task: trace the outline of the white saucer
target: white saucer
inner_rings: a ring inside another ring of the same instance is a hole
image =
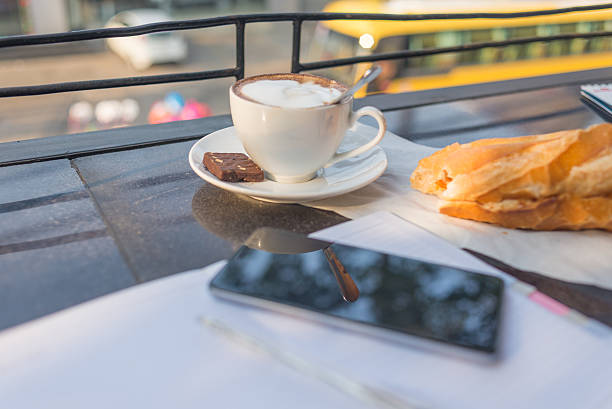
[[[259,200],[281,203],[297,203],[318,200],[347,193],[367,185],[377,179],[385,170],[387,166],[387,157],[382,148],[376,146],[367,152],[319,171],[319,176],[307,182],[291,184],[285,184],[267,180],[260,182],[244,182],[234,183],[222,181],[207,171],[203,164],[203,157],[205,152],[239,152],[246,153],[235,132],[234,127],[228,127],[212,133],[201,139],[193,145],[189,153],[189,159],[190,165],[194,172],[206,181],[216,186],[231,192],[247,195]],[[358,123],[355,129],[348,131],[339,151],[344,151],[363,144],[374,137],[377,129]]]

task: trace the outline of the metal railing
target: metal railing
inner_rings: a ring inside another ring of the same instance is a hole
[[[509,40],[482,42],[450,47],[418,50],[406,50],[362,56],[304,63],[300,61],[302,26],[304,21],[347,20],[411,21],[426,20],[473,19],[507,19],[600,10],[612,8],[612,3],[572,7],[557,9],[507,13],[460,13],[438,14],[411,14],[407,15],[359,13],[287,13],[240,15],[191,20],[155,23],[132,27],[95,29],[43,35],[27,35],[11,36],[0,38],[0,49],[10,47],[62,43],[78,41],[141,35],[165,31],[175,31],[234,25],[236,29],[236,67],[222,69],[180,73],[67,82],[37,85],[8,87],[0,88],[0,97],[10,97],[47,94],[76,91],[201,80],[230,77],[240,79],[244,77],[245,61],[244,57],[245,25],[249,23],[264,22],[293,22],[291,71],[295,73],[312,70],[383,60],[408,58],[455,52],[461,52],[491,47],[500,47],[537,42],[547,42],[557,40],[584,39],[608,36],[612,35],[612,31],[564,34],[539,37],[529,37]]]

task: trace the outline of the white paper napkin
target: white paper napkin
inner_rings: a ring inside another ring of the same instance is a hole
[[[344,195],[314,202],[303,203],[307,206],[333,211],[351,219],[367,215],[377,211],[389,211],[444,238],[457,246],[474,250],[520,269],[536,272],[554,278],[579,283],[595,285],[612,290],[612,233],[594,230],[575,232],[566,231],[540,232],[502,228],[494,225],[455,218],[439,214],[437,210],[437,198],[417,191],[410,187],[410,176],[420,159],[433,153],[436,149],[414,143],[388,132],[381,144],[389,159],[388,169],[377,181],[366,187]]]

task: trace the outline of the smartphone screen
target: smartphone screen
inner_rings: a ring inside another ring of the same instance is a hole
[[[503,292],[503,281],[496,277],[358,248],[312,240],[321,244],[318,250],[295,254],[281,254],[243,246],[209,284],[215,294],[247,303],[262,300],[267,302],[255,304],[280,310],[287,306],[314,313],[319,316],[333,317],[341,321],[355,323],[374,330],[379,329],[459,346],[487,353],[495,352]]]

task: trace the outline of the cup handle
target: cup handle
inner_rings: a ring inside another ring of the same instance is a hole
[[[358,147],[348,151],[340,153],[335,153],[333,157],[323,166],[326,168],[340,161],[356,156],[369,150],[381,141],[384,136],[387,127],[385,119],[381,111],[374,107],[370,106],[365,106],[356,111],[351,113],[350,123],[352,127],[360,117],[368,115],[374,118],[378,124],[378,133],[372,140]]]

